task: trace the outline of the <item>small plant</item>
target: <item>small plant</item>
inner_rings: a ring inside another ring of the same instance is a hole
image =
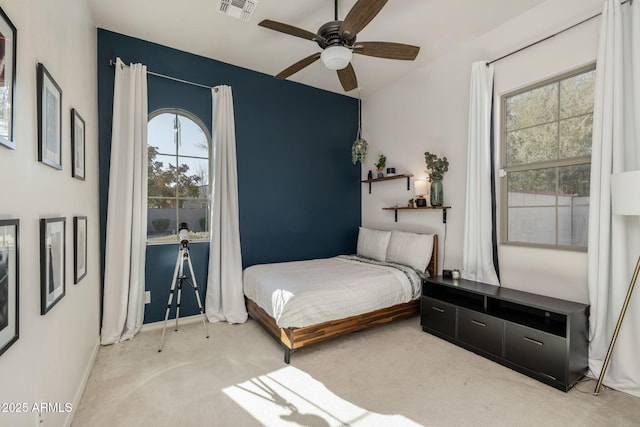
[[[378,160],[374,165],[378,171],[382,171],[385,168],[387,159],[385,155],[381,154],[380,153]]]
[[[413,199],[409,199],[408,202],[408,207],[414,207],[414,199],[412,198]]]
[[[440,180],[443,178],[443,174],[448,171],[449,163],[446,157],[440,158],[434,154],[429,152],[425,152],[425,160],[427,168],[431,171],[431,177],[434,179]]]

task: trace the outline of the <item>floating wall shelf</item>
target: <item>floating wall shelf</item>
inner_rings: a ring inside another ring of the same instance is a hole
[[[446,223],[446,217],[447,209],[452,208],[449,206],[436,206],[438,207],[430,206],[425,207],[387,207],[382,209],[387,210],[393,210],[395,214],[395,222],[399,221],[398,220],[398,211],[401,210],[442,210],[443,219],[443,223]]]
[[[411,190],[410,189],[410,178],[414,175],[410,174],[399,174],[391,176],[387,176],[380,178],[375,178],[363,180],[360,182],[364,183],[368,183],[369,185],[369,194],[371,194],[371,184],[375,182],[379,182],[399,179],[406,178],[407,182],[407,191]]]

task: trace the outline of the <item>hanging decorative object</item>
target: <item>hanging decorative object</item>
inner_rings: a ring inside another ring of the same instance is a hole
[[[368,145],[366,140],[362,138],[362,121],[361,104],[361,100],[359,96],[358,103],[359,111],[358,130],[356,139],[352,146],[352,161],[354,166],[359,160],[362,165],[366,158],[367,153]]]
[[[353,142],[352,148],[352,161],[355,165],[359,160],[362,164],[365,161],[368,147],[367,141],[359,137]]]

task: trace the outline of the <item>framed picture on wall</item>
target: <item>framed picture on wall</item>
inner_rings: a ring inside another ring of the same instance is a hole
[[[58,169],[62,169],[62,124],[61,120],[62,102],[62,90],[49,73],[43,64],[39,63],[37,69],[37,97],[38,119],[38,151],[39,161],[52,167]]]
[[[41,315],[45,314],[59,301],[65,296],[65,238],[66,218],[60,218],[40,219],[40,265],[41,287]]]
[[[0,220],[0,356],[19,338],[18,328],[19,316],[18,312],[19,306],[19,282],[18,278],[19,268],[19,220],[15,219],[9,220]]]
[[[71,109],[71,145],[72,153],[72,177],[82,180],[85,180],[85,123],[79,113],[75,109]]]
[[[74,284],[78,284],[86,275],[87,271],[87,216],[76,216],[74,219]]]
[[[2,9],[0,7],[0,144],[15,149],[14,130],[14,106],[16,74],[16,66],[17,32],[16,28]]]

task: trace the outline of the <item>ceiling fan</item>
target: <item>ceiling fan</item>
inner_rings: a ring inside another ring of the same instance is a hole
[[[342,86],[345,91],[356,89],[358,85],[354,69],[350,62],[354,53],[381,58],[401,60],[414,60],[419,52],[421,47],[391,42],[356,42],[357,35],[380,11],[384,7],[388,0],[358,0],[345,17],[343,21],[338,20],[338,0],[335,0],[335,9],[334,20],[324,24],[314,33],[286,24],[270,20],[263,20],[258,25],[273,30],[316,42],[324,50],[315,53],[293,64],[274,77],[278,79],[285,79],[309,65],[320,59],[327,68],[337,71],[338,77]]]

